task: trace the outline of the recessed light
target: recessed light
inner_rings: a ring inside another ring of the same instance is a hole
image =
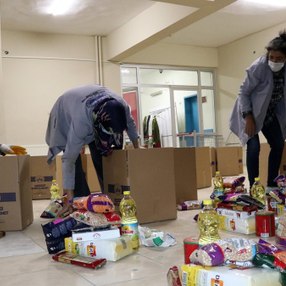
[[[79,1],[77,0],[51,0],[43,10],[46,14],[50,14],[51,15],[56,16],[74,13],[74,12],[78,12],[77,11]]]

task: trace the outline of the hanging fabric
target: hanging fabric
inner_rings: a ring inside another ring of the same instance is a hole
[[[150,115],[146,116],[145,116],[143,120],[143,129],[144,143],[144,147],[148,147],[149,139],[149,127]]]
[[[155,115],[152,120],[152,134],[153,144],[153,148],[159,148],[161,147],[161,143],[160,134],[158,123]]]

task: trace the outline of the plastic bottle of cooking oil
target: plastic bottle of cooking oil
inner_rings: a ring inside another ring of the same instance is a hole
[[[213,179],[214,189],[214,196],[217,197],[223,195],[224,193],[223,177],[221,176],[220,171],[216,171],[215,176]]]
[[[124,195],[120,203],[119,207],[121,215],[121,234],[124,236],[129,235],[127,236],[131,236],[132,244],[133,249],[136,250],[139,248],[139,240],[138,221],[136,215],[136,204],[134,200],[131,196],[129,191],[124,191],[123,195]]]
[[[212,200],[204,200],[203,202],[204,206],[203,210],[199,213],[198,220],[198,224],[200,233],[199,238],[199,244],[202,245],[208,244],[216,241],[220,239],[219,232],[218,233],[219,225],[219,217],[216,211],[213,207],[213,203]]]
[[[60,194],[60,190],[59,186],[56,181],[57,180],[52,180],[52,183],[50,188],[51,200],[56,200],[61,198]]]
[[[260,179],[259,177],[256,177],[254,182],[250,190],[250,196],[254,198],[260,202],[265,205],[266,203],[266,194],[264,186],[261,184]]]

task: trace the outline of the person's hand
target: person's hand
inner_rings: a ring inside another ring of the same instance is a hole
[[[253,116],[254,115],[250,114],[246,116],[245,119],[246,124],[245,125],[245,132],[249,137],[253,137],[255,135],[256,127],[255,121]]]

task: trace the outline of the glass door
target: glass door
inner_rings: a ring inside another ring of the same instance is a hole
[[[177,131],[176,134],[177,139],[176,140],[176,145],[180,147],[197,146],[197,142],[195,142],[196,138],[195,134],[200,132],[200,128],[201,124],[200,119],[200,97],[198,93],[198,90],[194,89],[173,89],[172,91],[174,100],[175,118],[174,122]]]
[[[175,146],[173,140],[173,133],[172,122],[173,112],[171,107],[170,94],[169,88],[156,86],[158,87],[141,87],[140,92],[140,107],[142,122],[141,122],[143,133],[144,141],[144,145],[149,148],[164,147],[171,147]]]

